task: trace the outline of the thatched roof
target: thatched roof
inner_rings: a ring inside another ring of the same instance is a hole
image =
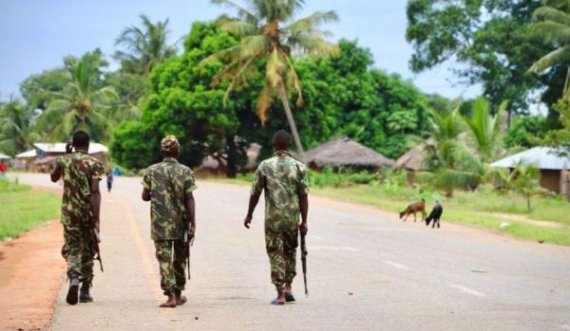
[[[423,164],[424,152],[426,146],[435,144],[435,140],[433,138],[429,138],[429,139],[419,144],[402,155],[396,162],[393,167],[394,170],[407,169],[407,170],[418,171],[426,169]]]
[[[315,148],[305,152],[305,156],[306,162],[309,167],[321,169],[326,166],[335,167],[370,168],[391,167],[395,162],[389,159],[373,150],[350,139],[346,138],[337,138]]]

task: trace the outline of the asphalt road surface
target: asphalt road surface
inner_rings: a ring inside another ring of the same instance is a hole
[[[246,211],[249,191],[247,187],[200,181],[195,196],[197,208],[197,235],[192,251],[192,279],[187,287],[188,304],[172,309],[160,309],[156,306],[165,299],[160,289],[158,268],[150,235],[149,204],[141,200],[140,178],[115,177],[113,192],[102,194],[102,250],[105,272],[96,271],[93,293],[96,302],[71,306],[65,304],[66,282],[62,285],[51,330],[187,330],[530,330],[570,330],[570,249],[503,237],[479,230],[446,223],[444,214],[441,230],[431,229],[420,223],[398,221],[396,214],[383,212],[370,207],[349,204],[310,196],[308,247],[308,277],[310,297],[304,298],[300,262],[294,286],[297,302],[280,307],[268,305],[275,294],[270,280],[269,265],[264,246],[263,223],[263,203],[257,206],[251,230],[246,230],[242,224]],[[29,184],[59,187],[49,182],[48,175],[20,175],[20,180]]]

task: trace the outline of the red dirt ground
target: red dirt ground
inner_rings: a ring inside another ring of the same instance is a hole
[[[59,221],[55,220],[37,228],[11,241],[0,243],[0,330],[42,330],[48,327],[52,317],[59,289],[65,273],[65,263],[60,254],[61,247],[63,243],[62,227]]]

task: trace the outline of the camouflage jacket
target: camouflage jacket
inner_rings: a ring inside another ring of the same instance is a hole
[[[255,175],[255,179],[251,189],[251,195],[259,195],[265,189],[265,228],[279,230],[297,226],[300,214],[299,199],[300,195],[308,194],[308,179],[306,173],[305,166],[300,162],[291,157],[290,153],[283,151],[277,151],[273,157],[263,161],[259,165]]]
[[[183,238],[183,222],[187,222],[187,216],[185,203],[187,196],[193,192],[196,188],[194,176],[192,170],[188,167],[179,163],[175,158],[165,158],[162,162],[152,165],[145,170],[142,185],[151,193],[151,238],[154,240],[175,240]]]
[[[78,152],[71,154],[62,156],[57,158],[54,173],[58,173],[62,175],[64,186],[61,214],[61,221],[64,225],[77,224],[82,224],[86,225],[94,222],[94,216],[91,201],[91,185],[92,179],[96,179],[100,180],[104,172],[104,166],[100,161],[82,152]]]

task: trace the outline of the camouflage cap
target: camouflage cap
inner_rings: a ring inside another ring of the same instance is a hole
[[[179,148],[180,145],[177,139],[174,135],[168,135],[161,140],[161,150],[165,152],[171,152]]]

